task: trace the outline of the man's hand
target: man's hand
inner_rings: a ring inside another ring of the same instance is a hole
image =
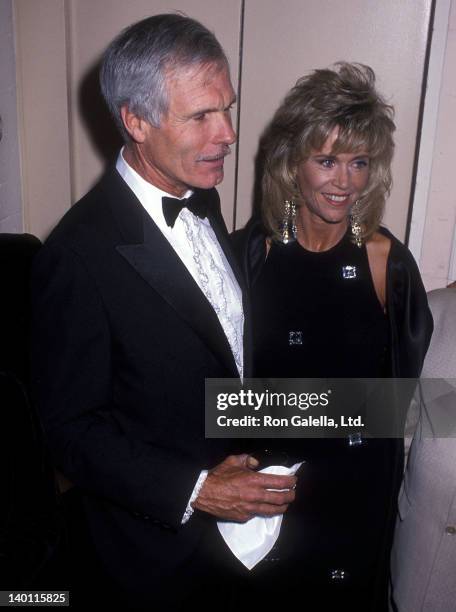
[[[259,464],[253,457],[245,454],[229,456],[221,463],[209,471],[207,478],[197,498],[193,503],[194,508],[213,515],[220,519],[242,522],[246,521],[257,515],[266,516],[271,516],[284,513],[295,498],[294,488],[297,480],[296,476],[290,476],[263,474],[253,470]]]

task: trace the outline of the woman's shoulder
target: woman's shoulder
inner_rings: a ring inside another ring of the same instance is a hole
[[[391,247],[389,248],[402,253],[410,253],[410,252],[404,243],[399,240],[389,229],[381,225],[374,234],[374,236],[379,244],[387,244]]]
[[[386,272],[387,282],[390,288],[388,292],[392,295],[399,290],[398,296],[411,291],[417,301],[420,295],[423,299],[423,303],[427,309],[427,302],[425,289],[423,284],[418,266],[410,250],[387,229],[383,227],[379,227],[378,234],[390,241],[390,249],[387,260],[387,268]]]
[[[390,250],[392,246],[392,238],[394,239],[393,235],[387,230],[385,232],[381,231],[385,228],[379,228],[379,230],[373,233],[370,237],[367,242],[367,248],[376,256],[386,261],[388,257]]]
[[[377,296],[384,309],[386,302],[386,285],[387,267],[388,259],[391,247],[391,241],[389,237],[379,232],[374,232],[369,238],[366,243],[366,247],[371,274]]]
[[[416,262],[408,248],[401,242],[385,227],[379,227],[366,242],[366,246],[372,277],[380,300],[384,303],[388,293],[386,285],[393,283],[396,287],[398,283],[422,288],[422,283]]]
[[[388,261],[391,263],[403,263],[408,268],[412,268],[413,270],[417,270],[417,265],[412,254],[406,245],[393,235],[391,231],[384,226],[380,226],[373,236],[378,236],[378,244],[381,245],[384,240],[388,241],[389,245]],[[384,249],[385,245],[378,248]]]

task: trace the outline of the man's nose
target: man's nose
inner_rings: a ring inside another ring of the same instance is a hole
[[[221,117],[217,125],[217,131],[216,135],[217,143],[221,143],[229,145],[233,144],[236,140],[236,134],[232,125],[231,117],[229,113],[224,113]]]
[[[337,187],[341,189],[346,189],[349,187],[349,183],[350,179],[348,166],[345,164],[338,164],[336,168],[336,172],[334,177],[333,184]]]

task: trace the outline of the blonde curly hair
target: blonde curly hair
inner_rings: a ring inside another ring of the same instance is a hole
[[[360,64],[340,62],[331,69],[319,69],[299,79],[287,95],[274,116],[262,139],[262,151],[264,162],[264,172],[262,178],[262,207],[263,221],[268,232],[274,239],[280,239],[280,230],[284,212],[284,200],[299,200],[301,196],[296,178],[297,168],[310,154],[312,150],[320,150],[334,128],[338,127],[338,135],[332,149],[332,153],[367,151],[370,159],[369,181],[360,199],[357,208],[362,229],[361,239],[366,240],[376,231],[382,218],[386,199],[390,192],[392,181],[390,168],[394,150],[393,133],[395,129],[393,109],[375,89],[375,74],[370,67]]]

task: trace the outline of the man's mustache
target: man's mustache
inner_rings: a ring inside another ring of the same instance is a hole
[[[231,150],[230,146],[227,145],[223,147],[223,148],[219,153],[212,155],[205,155],[201,156],[196,160],[199,161],[215,161],[223,158],[231,154]]]

